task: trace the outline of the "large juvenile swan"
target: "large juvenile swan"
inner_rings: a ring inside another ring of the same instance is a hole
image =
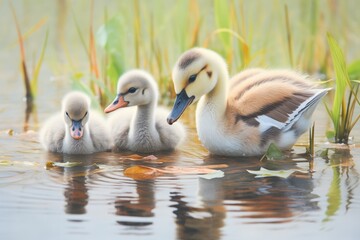
[[[82,93],[78,92],[71,92],[65,96],[62,102],[62,112],[51,117],[44,125],[40,132],[40,141],[42,145],[47,151],[69,154],[89,154],[107,150],[111,148],[110,136],[104,120],[100,115],[95,112],[89,110],[90,106],[90,99]]]
[[[109,119],[112,137],[114,141],[114,151],[128,150],[136,152],[152,152],[170,150],[174,150],[184,137],[185,133],[183,126],[180,123],[172,127],[166,123],[166,117],[169,112],[161,108],[157,108],[158,94],[158,88],[156,83],[152,76],[146,72],[141,70],[130,70],[119,78],[117,89],[117,96],[113,102],[105,109],[105,113],[111,112],[119,108],[137,106],[137,108],[130,108],[118,110],[111,115]]]
[[[236,75],[230,81],[226,64],[222,57],[213,51],[201,48],[193,48],[182,54],[178,60],[173,70],[173,79],[175,91],[177,95],[172,111],[168,118],[168,123],[173,124],[182,114],[185,109],[193,102],[199,101],[196,112],[196,126],[199,137],[204,146],[213,154],[231,156],[244,156],[261,155],[266,151],[270,143],[274,143],[283,150],[291,148],[298,138],[302,134],[308,129],[311,116],[320,100],[330,89],[317,89],[301,75],[295,72],[287,70],[274,70],[252,69],[246,70]]]

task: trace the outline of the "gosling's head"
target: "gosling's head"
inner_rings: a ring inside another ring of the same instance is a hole
[[[142,70],[130,70],[121,76],[118,81],[117,90],[117,95],[113,102],[103,111],[106,113],[108,113],[120,108],[132,106],[147,105],[151,103],[156,103],[158,99],[158,95],[157,84],[153,77],[148,73]]]
[[[201,48],[194,48],[187,51],[180,56],[173,70],[172,75],[175,91],[177,95],[172,111],[167,119],[169,124],[174,123],[182,114],[187,107],[192,103],[197,101],[204,95],[208,93],[213,89],[217,82],[220,68],[227,69],[226,64],[222,57],[212,50]]]
[[[89,114],[90,100],[86,95],[80,92],[71,92],[65,96],[62,102],[62,112],[63,112],[66,125],[70,130],[70,134],[73,139],[78,140],[82,138],[84,133],[84,128],[89,118]]]

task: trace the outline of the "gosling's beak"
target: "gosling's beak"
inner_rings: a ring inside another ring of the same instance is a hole
[[[83,128],[81,122],[81,120],[79,121],[72,120],[72,125],[70,129],[70,134],[73,139],[78,140],[82,138],[83,134]]]
[[[188,97],[187,93],[186,92],[184,88],[179,94],[177,94],[175,102],[171,112],[168,117],[167,120],[167,122],[171,125],[178,120],[183,113],[186,108],[192,103],[195,97],[194,96]]]
[[[106,113],[112,112],[113,111],[119,108],[121,108],[125,107],[130,103],[126,101],[125,101],[123,96],[119,94],[111,104],[107,107],[106,108],[104,111]]]

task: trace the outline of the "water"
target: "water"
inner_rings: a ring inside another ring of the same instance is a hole
[[[18,69],[14,68],[18,63],[18,50],[11,45],[16,41],[16,35],[11,38],[2,38],[0,44],[2,48],[0,75],[2,86],[0,90],[0,158],[0,188],[0,238],[8,240],[17,239],[107,239],[115,238],[138,239],[358,239],[360,232],[358,219],[360,215],[360,202],[359,171],[360,149],[357,144],[346,150],[330,149],[328,158],[315,157],[312,167],[303,155],[304,147],[295,147],[292,157],[279,162],[262,161],[258,158],[226,158],[210,156],[197,140],[193,122],[193,107],[184,119],[189,129],[188,140],[178,151],[166,154],[156,154],[157,160],[142,160],[130,153],[101,153],[88,156],[65,156],[43,152],[37,139],[37,132],[43,121],[53,113],[60,109],[60,100],[70,85],[67,75],[55,74],[51,66],[45,66],[40,77],[40,86],[35,108],[32,114],[26,114],[26,106],[22,99],[23,87]],[[227,168],[221,168],[225,177],[208,180],[199,175],[167,174],[148,179],[134,179],[124,175],[124,170],[132,166],[143,165],[158,168],[169,166],[188,167],[225,164]],[[326,149],[324,134],[330,123],[322,105],[316,115],[316,134],[317,150]],[[277,177],[257,178],[246,170],[259,170],[261,166],[271,169],[302,169],[306,172],[297,172],[286,179]],[[68,162],[81,162],[80,166],[66,168],[49,166],[49,162]],[[16,1],[15,6],[19,11],[32,10],[40,5],[25,6]],[[2,36],[16,34],[8,23],[4,25]],[[1,21],[6,14],[5,4],[0,1]],[[360,130],[358,125],[352,134],[357,142]],[[305,144],[306,134],[298,141]],[[64,16],[58,15],[59,27]],[[50,6],[44,5],[52,11],[57,12]],[[81,47],[72,47],[80,52]]]
[[[300,154],[305,151],[303,147],[295,147],[296,156],[279,162],[259,162],[260,158],[226,158],[209,156],[197,141],[194,129],[190,124],[189,141],[176,152],[165,154],[156,154],[158,160],[142,160],[130,153],[102,153],[86,156],[70,156],[46,153],[41,148],[37,140],[37,124],[32,122],[25,124],[30,131],[24,132],[22,122],[16,120],[24,114],[17,106],[17,102],[8,98],[7,107],[15,110],[1,112],[0,160],[12,161],[14,166],[0,166],[0,233],[3,239],[93,239],[117,237],[124,237],[128,239],[220,239],[320,239],[356,239],[360,231],[358,227],[358,218],[360,211],[359,167],[356,163],[360,158],[360,148],[353,147],[349,150],[330,150],[328,159],[317,157],[314,161],[313,172],[297,173],[286,179],[276,177],[264,178],[257,178],[245,170],[258,170],[261,166],[271,169],[293,169],[298,167],[309,171],[309,162]],[[132,166],[142,165],[160,168],[167,166],[196,166],[225,164],[229,166],[221,169],[225,174],[223,178],[207,180],[199,177],[201,175],[168,174],[145,180],[136,180],[124,175],[124,170]],[[68,162],[82,162],[81,166],[71,167],[47,167],[47,162]],[[13,127],[14,131],[12,136],[5,131],[7,126]],[[15,120],[10,123],[11,115]],[[2,96],[8,96],[7,90]]]

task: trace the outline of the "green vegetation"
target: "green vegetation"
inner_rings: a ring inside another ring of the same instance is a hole
[[[88,26],[79,26],[74,13],[74,24],[79,35],[79,39],[86,50],[91,68],[88,73],[78,69],[73,76],[75,86],[93,94],[102,107],[109,103],[115,94],[116,82],[119,76],[126,70],[132,68],[142,68],[152,73],[158,81],[162,96],[161,100],[163,104],[169,104],[174,99],[171,78],[171,69],[177,57],[184,51],[195,46],[209,47],[221,53],[228,62],[230,72],[235,73],[247,67],[293,67],[307,73],[321,73],[326,76],[331,70],[327,65],[329,56],[326,44],[326,32],[329,27],[333,29],[337,27],[331,19],[325,21],[323,17],[324,11],[332,13],[334,7],[339,7],[337,11],[346,11],[332,2],[324,2],[320,9],[318,1],[301,2],[297,3],[282,1],[271,3],[251,3],[240,1],[222,1],[214,0],[213,2],[191,1],[178,1],[171,5],[158,1],[153,2],[151,6],[143,2],[133,1],[129,13],[123,12],[110,16],[106,7],[103,12],[104,20],[96,34],[97,49],[94,45],[93,25],[90,21]],[[250,15],[249,10],[256,11],[262,11],[254,17]],[[84,35],[81,29],[90,29],[88,35]],[[272,12],[277,16],[273,18],[266,11]],[[304,22],[304,26],[299,26],[299,22]],[[273,51],[274,46],[279,51]],[[314,43],[318,46],[315,50]],[[93,10],[90,9],[90,17]]]
[[[25,95],[28,106],[28,108],[32,108],[31,106],[33,102],[33,98],[35,97],[37,93],[38,79],[41,67],[43,63],[45,52],[47,46],[48,38],[48,30],[46,33],[44,41],[42,45],[39,57],[32,72],[31,77],[29,77],[29,73],[28,68],[26,63],[26,59],[24,43],[24,37],[21,32],[19,24],[15,10],[13,6],[10,1],[11,12],[12,11],[14,19],[16,30],[17,32],[20,51],[20,55],[21,67],[25,88],[26,95]],[[39,29],[44,23],[43,19],[33,27],[30,32],[31,33]]]
[[[328,113],[333,123],[334,127],[334,132],[329,135],[334,136],[334,141],[337,143],[348,143],[350,133],[352,129],[360,118],[360,114],[354,117],[355,111],[355,106],[360,104],[358,97],[359,87],[359,83],[356,81],[351,81],[347,69],[344,54],[335,40],[329,33],[328,36],[328,40],[331,54],[336,77],[335,80],[336,86],[334,99],[331,110],[328,106],[327,109]],[[352,69],[356,69],[354,65],[353,65]]]
[[[159,85],[162,104],[169,105],[175,99],[171,78],[172,67],[179,55],[184,51],[195,46],[209,47],[223,55],[228,64],[230,73],[233,74],[247,67],[288,67],[318,76],[322,79],[335,79],[333,87],[335,91],[333,102],[327,109],[334,125],[333,138],[335,142],[347,143],[350,132],[360,118],[356,110],[359,104],[358,96],[360,65],[360,61],[354,61],[347,70],[343,54],[338,45],[348,51],[352,48],[351,39],[358,33],[356,12],[352,6],[353,1],[289,1],[285,0],[269,1],[213,0],[214,1],[190,0],[170,2],[162,0],[150,1],[135,0],[127,3],[118,2],[105,4],[93,1],[80,4],[82,13],[79,12],[79,5],[74,3],[67,4],[64,18],[70,23],[64,31],[74,30],[76,38],[71,40],[64,38],[61,42],[61,47],[66,57],[66,74],[71,73],[73,88],[87,92],[92,97],[98,108],[102,108],[111,102],[116,93],[116,83],[120,75],[125,71],[132,68],[142,68],[153,74]],[[13,9],[19,41],[23,74],[28,99],[32,99],[36,92],[37,81],[47,46],[48,34],[46,34],[37,63],[29,77],[25,56],[24,39]],[[87,69],[84,65],[79,52],[73,51],[74,40],[85,52]],[[330,30],[339,43],[325,34]],[[43,24],[37,23],[34,28],[39,29]],[[310,152],[314,152],[312,139]],[[329,63],[332,56],[333,65]]]

